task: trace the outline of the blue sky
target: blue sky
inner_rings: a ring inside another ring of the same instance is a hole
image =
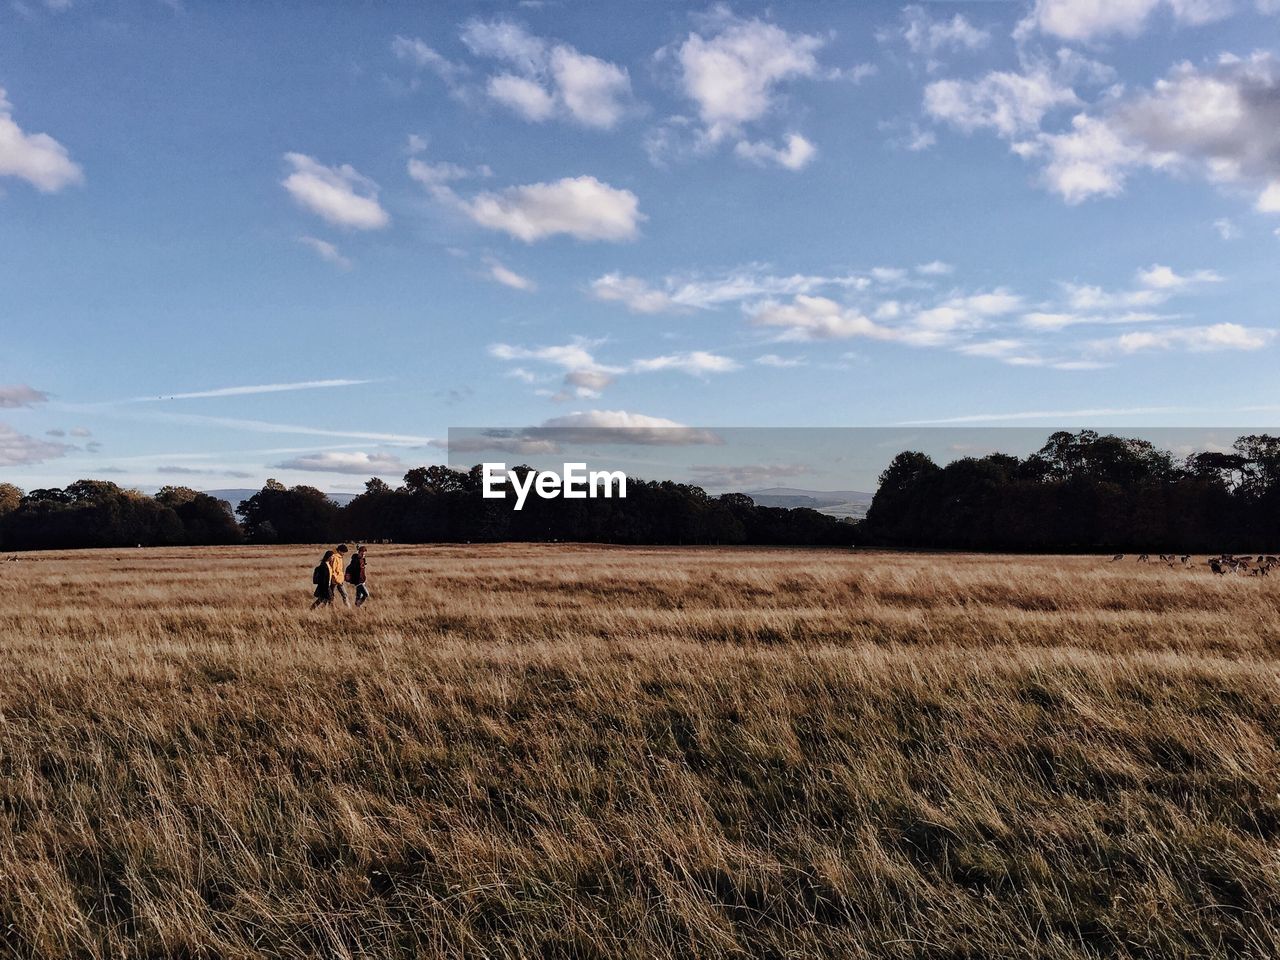
[[[29,489],[93,475],[132,485],[255,486],[268,476],[340,491],[441,458],[450,426],[879,426],[933,424],[1268,426],[1280,420],[1274,388],[1280,297],[1280,3],[1275,0],[1141,0],[923,4],[421,3],[204,5],[143,0],[21,0],[0,8],[0,477]]]

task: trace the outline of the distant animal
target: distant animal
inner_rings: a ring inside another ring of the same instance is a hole
[[[1185,566],[1189,565],[1190,559],[1190,555],[1182,555],[1180,558],[1181,563]]]
[[[1226,565],[1217,558],[1211,558],[1208,563],[1212,572],[1217,575],[1225,575],[1227,571]]]
[[[1137,558],[1137,562],[1144,563],[1149,562],[1149,554],[1143,553]]]
[[[1112,557],[1111,562],[1119,561],[1124,559],[1125,555],[1123,554],[1117,554]]]

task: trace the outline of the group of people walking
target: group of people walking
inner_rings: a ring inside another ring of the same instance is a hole
[[[325,551],[320,563],[313,572],[314,594],[313,610],[320,605],[332,605],[336,596],[340,597],[344,606],[350,605],[344,585],[349,583],[355,586],[355,606],[359,607],[369,599],[370,595],[367,584],[366,547],[359,545],[348,563],[346,556],[350,552],[347,544],[339,544],[334,549]]]

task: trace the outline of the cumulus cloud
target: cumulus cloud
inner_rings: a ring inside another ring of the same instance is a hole
[[[695,103],[707,137],[712,143],[737,133],[744,124],[760,119],[775,106],[777,86],[790,79],[817,76],[819,69],[816,53],[824,44],[822,37],[790,33],[775,25],[756,19],[738,19],[720,7],[711,23],[713,29],[707,36],[692,32],[675,50],[683,92]]]
[[[61,457],[75,448],[67,444],[54,441],[41,440],[19,432],[7,424],[0,423],[0,466],[8,467],[35,464]]]
[[[777,368],[790,368],[804,366],[807,362],[802,358],[789,358],[783,357],[777,354],[770,353],[759,356],[755,359],[755,363],[762,366]]]
[[[490,345],[488,353],[495,358],[508,361],[536,361],[564,370],[562,391],[552,397],[557,401],[574,398],[593,399],[620,374],[626,372],[624,367],[606,365],[597,361],[592,351],[605,341],[576,337],[566,344],[552,345],[531,348],[502,343]],[[536,382],[538,378],[522,368],[517,368],[511,373],[525,382]]]
[[[471,20],[462,30],[463,41],[475,55],[505,62],[512,70],[491,75],[486,82],[487,95],[530,122],[541,122],[557,116],[596,129],[611,129],[624,117],[631,92],[629,75],[624,68],[580,51],[566,43],[550,41],[533,35],[517,24],[504,20]]]
[[[1060,81],[1047,68],[1039,67],[1027,73],[993,71],[974,81],[946,79],[925,86],[924,108],[930,116],[966,132],[987,128],[1006,138],[1037,129],[1049,111],[1063,107],[1078,105],[1079,101],[1073,89]]]
[[[591,283],[590,290],[593,297],[602,301],[621,302],[634,313],[649,314],[667,312],[680,307],[667,292],[655,289],[640,278],[613,272],[601,276]]]
[[[809,164],[815,156],[817,152],[813,144],[801,135],[793,133],[785,137],[784,146],[778,146],[765,142],[739,141],[735,148],[735,152],[739,157],[761,165],[772,164],[791,170],[800,170]]]
[[[333,224],[354,229],[371,230],[386,227],[390,221],[390,217],[378,202],[378,185],[346,164],[335,167],[327,167],[308,155],[293,152],[285,154],[285,160],[293,170],[281,183],[298,204]]]
[[[1078,113],[1064,133],[1040,132],[1013,147],[1023,157],[1042,160],[1044,184],[1070,203],[1122,193],[1129,176],[1140,170],[1196,173],[1215,183],[1240,183],[1260,190],[1256,207],[1263,212],[1280,212],[1280,125],[1280,64],[1267,53],[1244,58],[1225,54],[1209,67],[1182,62],[1149,89],[1107,100],[1097,111]]]
[[[929,262],[917,265],[915,269],[917,273],[928,276],[943,276],[948,275],[954,272],[954,268],[951,264],[938,260],[934,260]]]
[[[84,177],[81,167],[72,160],[66,148],[52,137],[44,133],[31,134],[24,131],[13,118],[13,109],[4,89],[0,87],[0,177],[9,176],[24,180],[43,193],[55,193],[68,186],[83,183]]]
[[[311,249],[322,259],[344,270],[349,270],[352,266],[351,261],[339,251],[335,245],[328,241],[310,236],[302,236],[298,238],[298,242]]]
[[[276,468],[315,472],[324,472],[370,476],[403,474],[407,468],[398,457],[385,453],[331,451],[300,456],[276,464]]]
[[[0,408],[12,408],[27,407],[46,402],[48,398],[48,394],[24,384],[13,384],[11,385],[0,385]]]
[[[1223,277],[1214,270],[1197,270],[1187,274],[1180,274],[1166,265],[1154,264],[1150,267],[1137,271],[1136,280],[1141,286],[1151,289],[1167,291],[1180,290],[1197,284],[1222,282]]]
[[[504,232],[528,243],[562,234],[589,241],[619,241],[633,239],[638,233],[638,224],[647,218],[639,211],[637,196],[629,190],[615,188],[591,176],[565,177],[552,183],[537,183],[509,188],[500,192],[483,192],[468,201],[459,201],[460,206],[473,221],[486,228]]]
[[[1111,35],[1134,37],[1142,33],[1156,10],[1166,10],[1178,24],[1196,26],[1222,19],[1233,11],[1233,0],[1037,0],[1031,12],[1017,29],[1020,36],[1036,31],[1064,40],[1089,42]]]

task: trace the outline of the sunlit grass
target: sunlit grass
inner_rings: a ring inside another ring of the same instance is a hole
[[[373,548],[369,606],[309,612],[309,576],[320,548],[131,550],[37,555],[5,566],[0,604],[0,952],[17,957],[723,957],[1273,957],[1280,954],[1280,686],[1280,582],[1086,558],[884,554],[829,551],[457,546]]]

